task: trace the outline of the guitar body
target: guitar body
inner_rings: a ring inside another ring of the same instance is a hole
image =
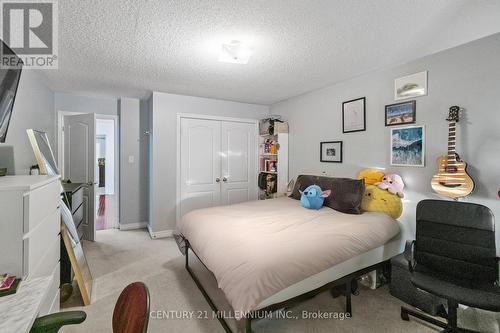
[[[438,173],[433,176],[431,184],[434,191],[444,196],[450,197],[455,199],[469,195],[474,189],[474,182],[466,171],[467,166],[466,163],[459,159],[457,154],[454,163],[450,163],[446,155],[440,157],[437,159]]]

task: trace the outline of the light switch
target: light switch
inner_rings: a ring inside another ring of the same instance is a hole
[[[129,155],[128,158],[128,163],[134,163],[135,158],[134,157],[133,155]]]

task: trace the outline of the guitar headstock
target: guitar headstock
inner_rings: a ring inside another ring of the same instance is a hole
[[[459,120],[460,107],[458,106],[451,106],[449,109],[449,113],[447,119],[445,120],[449,121],[458,122]]]

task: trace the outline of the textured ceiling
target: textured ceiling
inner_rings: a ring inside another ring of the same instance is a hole
[[[59,69],[45,71],[52,87],[58,91],[144,98],[151,90],[264,104],[270,104],[377,69],[405,62],[486,36],[500,31],[500,0],[309,0],[251,0],[203,1],[181,0],[64,0],[59,2]],[[235,39],[250,43],[255,53],[247,65],[223,63],[217,61],[220,44]]]

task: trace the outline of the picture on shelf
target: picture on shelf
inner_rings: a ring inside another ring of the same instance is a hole
[[[415,123],[416,119],[416,100],[411,101],[398,103],[385,106],[385,126],[389,126],[407,124]]]
[[[343,133],[362,131],[366,131],[366,116],[365,97],[356,99],[345,102],[343,102],[342,107],[342,125]]]
[[[427,95],[427,71],[421,72],[395,79],[394,95],[395,100],[400,100],[415,97]]]
[[[268,172],[277,172],[277,161],[273,160],[266,160],[265,163],[265,171]]]
[[[342,141],[333,141],[329,142],[321,142],[320,145],[320,161],[323,162],[331,162],[342,163]]]
[[[409,127],[395,128],[391,129],[391,157],[390,164],[394,166],[416,166],[421,167],[425,166],[425,130],[423,126],[413,126]]]

